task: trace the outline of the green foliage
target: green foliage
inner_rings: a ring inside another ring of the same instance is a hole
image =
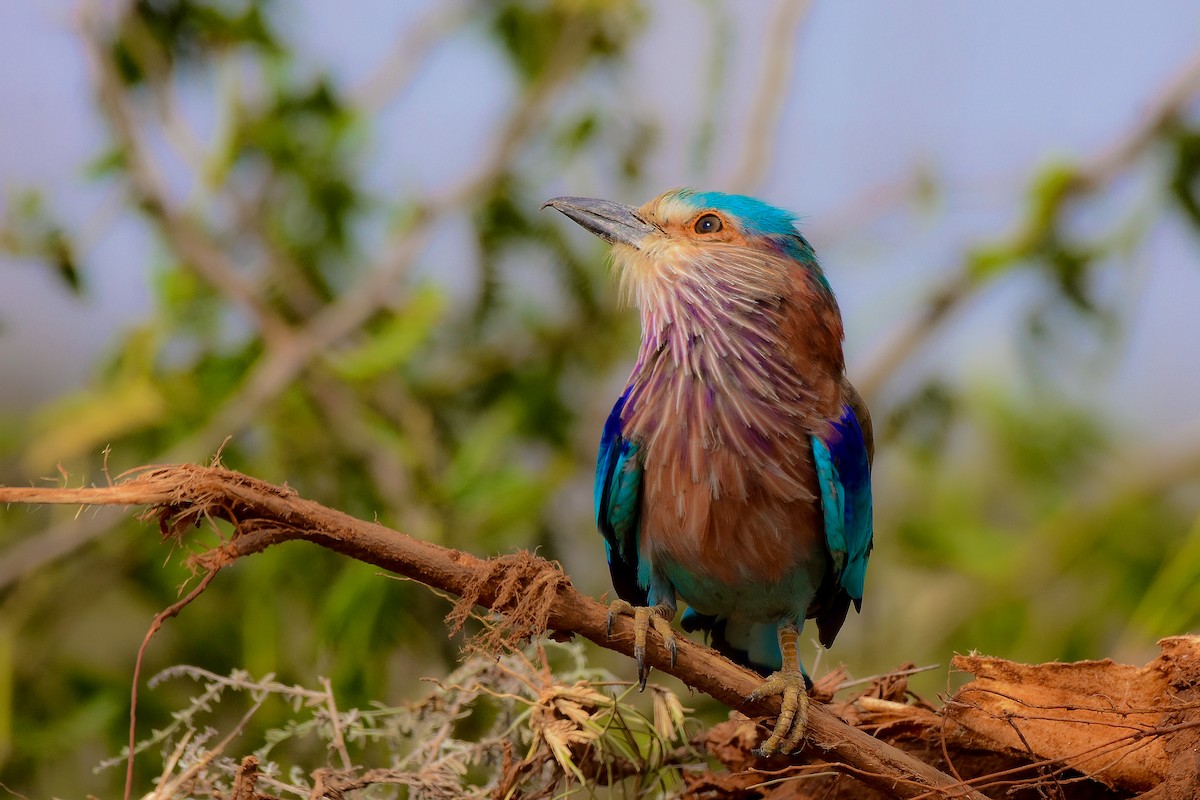
[[[1194,227],[1200,228],[1200,201],[1197,197],[1198,185],[1200,181],[1200,131],[1189,127],[1181,121],[1174,121],[1169,129],[1171,145],[1174,151],[1172,169],[1169,186],[1172,195],[1182,212],[1187,216]]]
[[[533,2],[503,2],[486,5],[492,16],[492,29],[521,78],[528,82],[542,79],[562,68],[566,59],[607,59],[621,54],[627,42],[639,26],[642,17],[636,4],[627,0],[582,0],[533,0]]]
[[[1016,234],[1003,242],[978,248],[969,256],[970,274],[976,280],[988,280],[1016,267],[1032,267],[1040,273],[1059,298],[1066,300],[1069,308],[1091,321],[1105,322],[1106,318],[1093,283],[1100,256],[1112,248],[1101,243],[1081,243],[1067,232],[1071,200],[1085,190],[1085,180],[1073,165],[1055,164],[1044,168],[1034,181],[1024,221]],[[1032,332],[1042,334],[1047,323],[1046,315],[1060,310],[1059,304],[1050,303],[1036,309],[1030,314],[1029,325]]]
[[[210,57],[234,47],[246,47],[268,54],[280,54],[280,44],[265,15],[266,0],[251,0],[229,4],[187,0],[136,0],[120,31],[110,43],[110,55],[123,81],[129,85],[167,78],[171,71],[190,66],[202,67]]]
[[[54,219],[41,194],[34,190],[25,190],[8,198],[6,213],[0,224],[0,251],[19,258],[42,263],[74,294],[82,294],[83,286],[75,249],[62,225]]]
[[[620,319],[594,248],[581,253],[538,212],[540,177],[512,173],[515,160],[535,151],[543,176],[621,143],[589,134],[576,111],[545,115],[536,127],[515,123],[519,146],[472,190],[448,204],[422,193],[400,194],[384,203],[368,191],[363,167],[374,150],[375,123],[338,80],[297,60],[269,4],[146,0],[89,34],[115,76],[104,113],[136,120],[132,131],[114,123],[112,142],[88,169],[93,179],[127,184],[136,213],[157,233],[160,247],[153,316],[125,334],[88,388],[62,398],[4,435],[15,460],[3,466],[15,483],[65,465],[71,483],[105,479],[133,466],[163,460],[205,461],[219,449],[227,465],[291,485],[307,496],[422,537],[489,554],[524,546],[556,550],[549,501],[566,482],[586,473],[590,455],[579,444],[578,381],[613,369],[633,329]],[[418,675],[442,675],[458,654],[440,621],[446,610],[442,599],[326,553],[284,549],[240,565],[209,588],[203,605],[183,614],[186,635],[165,631],[150,647],[150,667],[189,661],[223,673],[244,667],[301,682],[329,673],[345,701],[357,705],[416,692]],[[120,666],[99,672],[48,647],[36,666],[15,658],[0,666],[0,686],[24,686],[52,674],[45,693],[6,694],[0,705],[0,760],[7,780],[41,795],[115,794],[120,776],[107,772],[97,784],[81,777],[124,739],[132,651],[122,638],[91,642],[96,660]],[[93,549],[42,576],[55,592],[21,584],[3,600],[14,635],[58,640],[68,619],[42,614],[46,604],[86,607],[97,592],[141,613],[116,615],[104,627],[143,632],[152,612],[173,602],[186,573],[163,565],[163,550],[143,526],[123,523],[103,535],[111,554],[101,561]],[[531,81],[552,68],[556,85],[619,55],[638,23],[633,8],[607,4],[511,3],[490,10],[515,77]],[[157,101],[184,88],[203,89],[221,128],[185,160],[201,201],[186,206],[131,179],[154,155],[146,143],[169,110]],[[34,193],[10,205],[2,244],[53,267],[74,290],[80,275],[67,237]],[[483,281],[473,302],[464,304],[420,262],[429,227],[456,219],[474,228]],[[3,511],[7,541],[47,524],[11,508]],[[174,703],[170,696],[142,702],[139,727],[160,726]],[[509,265],[532,249],[553,251],[538,274],[513,275]],[[550,305],[520,300],[530,284],[548,286],[560,300]],[[247,85],[216,80],[236,67],[252,77]],[[73,569],[97,570],[78,585],[63,582]],[[263,709],[262,724],[281,724],[281,712]],[[13,731],[34,729],[46,735],[14,737]],[[152,777],[139,761],[139,782]]]
[[[620,311],[598,245],[539,211],[548,184],[563,175],[608,175],[624,197],[649,196],[656,188],[640,184],[647,160],[661,153],[656,119],[592,88],[621,80],[627,53],[654,7],[602,0],[512,0],[478,4],[443,37],[488,35],[518,94],[495,132],[497,149],[465,171],[465,183],[427,190],[403,184],[385,198],[367,188],[384,133],[374,104],[287,39],[283,4],[236,0],[140,0],[89,32],[112,136],[87,169],[88,179],[114,185],[157,242],[153,313],[124,333],[88,385],[19,420],[0,420],[3,482],[102,482],[142,463],[212,457],[324,503],[425,539],[489,555],[529,546],[567,562],[577,585],[600,593],[608,584],[588,502],[596,435],[636,343],[636,315]],[[1190,505],[1169,493],[1173,478],[1136,465],[1112,480],[1104,468],[1131,446],[1122,425],[1067,406],[1044,374],[1033,393],[1013,386],[964,387],[939,375],[898,396],[870,397],[879,432],[877,545],[862,619],[846,626],[833,657],[868,675],[907,660],[944,663],[954,648],[1039,660],[1142,654],[1153,638],[1199,625],[1200,534]],[[150,644],[147,670],[199,663],[176,671],[206,683],[200,700],[169,682],[141,696],[137,731],[166,730],[137,761],[135,792],[195,765],[240,718],[215,696],[241,690],[257,705],[239,755],[259,746],[279,790],[307,795],[311,770],[332,763],[331,692],[293,688],[329,675],[355,762],[388,765],[403,774],[432,763],[449,791],[480,792],[495,780],[506,742],[517,760],[540,753],[558,769],[524,776],[525,787],[576,790],[584,758],[653,776],[622,778],[632,797],[673,789],[681,709],[659,694],[659,719],[634,712],[625,699],[573,683],[611,677],[583,663],[578,650],[555,651],[553,679],[542,664],[469,660],[428,698],[418,678],[447,675],[460,654],[442,624],[445,600],[329,553],[293,544],[229,568]],[[90,511],[0,509],[1,552],[64,549],[69,555],[0,587],[0,766],[4,783],[35,797],[119,794],[120,771],[88,772],[125,743],[132,658],[149,620],[194,579],[146,525]],[[1021,325],[1048,348],[1060,341],[1061,319],[1079,320],[1111,346],[1123,331],[1105,277],[1117,253],[1137,247],[1138,226],[1085,236],[1072,223],[1105,183],[1081,164],[1055,163],[1037,173],[1016,231],[965,254],[961,294],[939,297],[930,314],[1021,273],[1038,275],[1041,295]],[[2,250],[42,264],[73,293],[90,283],[80,249],[37,192],[10,197],[0,229]],[[1151,133],[1169,167],[1157,194],[1199,228],[1200,135],[1179,118]],[[715,22],[707,110],[690,151],[696,164],[711,162],[731,39],[722,7],[705,3]],[[184,92],[218,123],[209,140],[179,146],[171,102]],[[187,198],[145,185],[162,138],[177,149]],[[468,285],[451,285],[432,239],[449,230],[459,237]],[[189,792],[227,786],[237,765],[228,747]],[[439,756],[426,747],[438,725],[451,725]],[[152,757],[163,747],[180,757],[171,766]],[[923,688],[945,688],[941,674]]]
[[[446,306],[444,295],[435,287],[427,286],[418,290],[403,314],[382,320],[370,337],[352,349],[341,352],[328,364],[334,373],[344,380],[354,382],[368,381],[402,369],[413,357],[417,349],[426,342],[442,316]]]
[[[287,83],[273,87],[271,100],[240,115],[228,150],[237,167],[250,173],[260,166],[269,176],[269,187],[262,189],[263,228],[273,244],[297,262],[305,280],[314,282],[327,300],[326,277],[319,268],[329,268],[350,253],[351,228],[367,203],[354,162],[359,147],[355,135],[355,116],[338,88],[322,75],[295,84]]]
[[[1179,531],[1188,528],[1186,511],[1155,494],[1097,485],[1116,441],[1085,413],[1045,397],[1020,401],[992,392],[955,398],[956,415],[946,416],[945,398],[936,403],[943,428],[931,439],[915,413],[894,418],[892,448],[914,447],[920,455],[900,467],[891,460],[894,500],[883,505],[895,538],[880,542],[881,552],[901,573],[884,575],[885,587],[874,585],[867,597],[897,595],[896,584],[955,576],[943,586],[947,606],[938,610],[938,638],[933,642],[905,637],[901,622],[913,609],[882,609],[878,629],[899,631],[894,637],[885,633],[870,644],[871,651],[901,649],[918,662],[944,660],[946,651],[980,650],[1018,660],[1067,660],[1103,657],[1120,643],[1132,654],[1160,637],[1192,629],[1200,620],[1195,606],[1165,603],[1174,613],[1150,612],[1144,598],[1178,587],[1180,564],[1191,560],[1189,543],[1180,544]],[[942,678],[926,678],[928,692],[942,688]]]

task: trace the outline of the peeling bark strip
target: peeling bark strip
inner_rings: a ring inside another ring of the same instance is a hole
[[[854,726],[958,777],[989,797],[1037,800],[1195,800],[1200,797],[1200,636],[1178,636],[1160,641],[1161,655],[1143,669],[1107,661],[1026,665],[973,655],[954,659],[955,667],[977,674],[977,679],[963,686],[940,711],[909,694],[901,672],[878,677],[860,693],[832,702],[833,712]],[[751,751],[759,736],[749,721],[733,719],[700,732],[699,744],[728,770],[690,776],[688,799],[732,796],[774,800],[803,798],[876,799],[891,796],[860,785],[851,788],[819,764],[772,761],[769,784]],[[842,680],[836,671],[818,679],[813,694],[825,697]]]
[[[1159,658],[1142,668],[1115,663],[1111,660],[1027,665],[973,655],[955,657],[953,667],[975,674],[977,679],[959,690],[944,711],[945,716],[993,743],[996,750],[1018,756],[1059,761],[1111,788],[1140,793],[1165,785],[1186,789],[1186,793],[1155,795],[1159,797],[1200,797],[1200,637],[1182,636],[1161,640]]]
[[[806,748],[800,758],[757,761],[748,752],[759,735],[747,720],[720,724],[706,733],[708,751],[734,773],[700,775],[689,789],[698,797],[710,790],[731,791],[745,797],[817,797],[835,790],[837,797],[972,798],[1043,795],[1046,786],[1055,797],[1124,797],[1147,790],[1157,800],[1200,797],[1200,636],[1164,639],[1161,658],[1141,669],[1104,662],[1028,666],[974,656],[957,658],[955,665],[980,676],[957,693],[942,714],[927,704],[906,702],[904,679],[889,675],[865,693],[832,707],[855,728],[819,702],[812,705]],[[506,620],[481,646],[508,644],[545,632],[576,633],[606,648],[632,655],[632,622],[625,616],[615,620],[613,639],[606,636],[607,607],[578,593],[558,566],[525,552],[488,560],[425,542],[305,500],[292,491],[224,468],[182,465],[136,469],[109,487],[71,489],[0,487],[1,503],[149,506],[142,518],[157,520],[164,535],[181,540],[205,517],[229,520],[236,528],[229,542],[190,558],[197,567],[211,571],[285,541],[306,540],[462,597],[446,620],[457,630],[475,603],[503,613]],[[778,714],[778,699],[743,708],[743,700],[762,680],[708,648],[681,637],[674,668],[659,647],[649,648],[650,664],[739,711],[767,715]],[[810,759],[822,760],[862,783],[858,786],[826,773],[815,774]],[[243,764],[242,785],[253,792],[254,766]],[[963,778],[954,778],[930,764],[937,764]]]
[[[243,759],[237,771],[230,800],[255,800],[259,796],[256,791],[259,768],[259,759],[252,754]]]

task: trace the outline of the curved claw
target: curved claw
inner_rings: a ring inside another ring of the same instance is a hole
[[[798,654],[797,641],[800,629],[794,622],[784,622],[778,626],[778,636],[783,668],[769,676],[748,698],[748,702],[756,702],[773,695],[781,695],[781,706],[780,713],[770,736],[754,753],[761,757],[766,757],[778,752],[786,755],[797,749],[802,743],[806,732],[809,700],[808,693],[811,683],[803,671]]]
[[[662,604],[651,607],[643,606],[636,607],[626,601],[618,599],[610,603],[607,620],[607,636],[611,638],[613,618],[618,614],[625,614],[633,617],[634,627],[634,658],[636,663],[639,687],[639,691],[644,691],[650,670],[645,660],[647,635],[650,627],[654,628],[661,638],[670,655],[672,668],[677,660],[678,644],[669,620],[674,616],[674,609]]]
[[[781,695],[781,710],[772,732],[767,740],[754,751],[757,756],[766,757],[778,753],[786,755],[799,748],[806,734],[809,701],[806,678],[800,670],[785,670],[774,673],[747,698],[748,702],[756,702],[773,695]]]

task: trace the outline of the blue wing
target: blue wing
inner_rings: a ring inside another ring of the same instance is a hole
[[[621,417],[630,391],[628,387],[615,404],[604,426],[596,466],[594,497],[597,525],[605,540],[606,553],[613,585],[619,597],[636,606],[648,605],[647,587],[649,576],[648,565],[639,564],[638,531],[642,482],[642,468],[638,445],[622,436]]]
[[[843,406],[842,415],[825,437],[813,437],[812,444],[820,491],[826,540],[834,567],[835,584],[824,588],[824,609],[816,615],[822,643],[829,646],[840,629],[851,601],[860,610],[867,566],[873,543],[871,476],[871,457],[873,449],[869,416],[855,393],[851,403]]]
[[[812,438],[813,457],[818,479],[826,543],[834,568],[819,590],[809,613],[816,618],[821,642],[827,647],[831,645],[844,621],[851,603],[860,608],[863,595],[866,569],[873,541],[871,475],[873,447],[869,415],[853,387],[848,387],[849,402],[826,436]],[[680,622],[687,631],[706,630],[715,648],[732,659],[765,674],[781,667],[782,659],[776,640],[776,625],[729,620],[715,615],[702,615],[688,608]]]

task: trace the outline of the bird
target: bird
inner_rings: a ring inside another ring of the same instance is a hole
[[[751,196],[685,188],[668,191],[639,207],[586,197],[556,197],[545,203],[608,243],[622,295],[640,310],[641,338],[635,364],[602,429],[594,487],[595,510],[617,598],[609,609],[609,636],[615,615],[633,615],[638,683],[645,688],[647,632],[653,627],[674,660],[678,645],[671,623],[683,601],[683,630],[706,632],[715,648],[765,677],[746,702],[779,695],[782,711],[758,754],[790,753],[803,743],[812,684],[799,658],[797,640],[807,619],[815,619],[821,645],[831,646],[852,605],[860,611],[866,571],[873,544],[871,474],[874,450],[871,419],[865,403],[846,376],[841,315],[833,291],[794,215]]]

